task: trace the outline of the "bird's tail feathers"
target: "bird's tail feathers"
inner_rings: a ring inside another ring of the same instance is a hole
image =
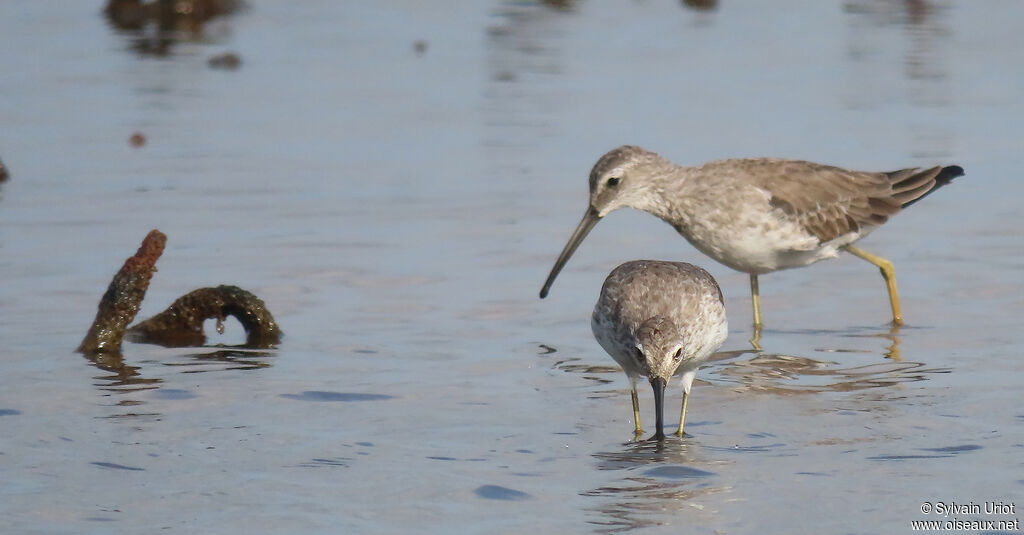
[[[964,175],[964,170],[959,166],[954,165],[943,167],[933,167],[925,170],[907,169],[886,173],[892,182],[893,198],[899,202],[904,209],[937,189],[949,183],[955,178]]]

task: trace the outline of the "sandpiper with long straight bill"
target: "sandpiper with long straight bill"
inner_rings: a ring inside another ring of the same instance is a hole
[[[895,326],[903,322],[892,262],[853,246],[892,216],[965,173],[959,166],[902,169],[890,172],[869,172],[855,171],[806,161],[771,158],[726,159],[691,167],[681,166],[639,146],[621,146],[601,156],[589,174],[589,207],[559,256],[541,290],[540,297],[546,297],[555,278],[593,226],[612,211],[625,207],[646,211],[666,221],[701,252],[728,267],[749,274],[755,327],[763,325],[757,276],[783,269],[806,266],[846,251],[877,266],[886,281]]]

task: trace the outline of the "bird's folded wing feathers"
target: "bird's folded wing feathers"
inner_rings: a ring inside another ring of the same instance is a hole
[[[894,195],[890,174],[858,172],[804,161],[780,161],[758,173],[761,186],[771,194],[771,204],[796,220],[799,224],[823,243],[863,228],[881,225],[893,214],[899,211],[902,203]],[[908,191],[920,186],[910,180],[915,170],[905,170],[895,172],[907,185]]]

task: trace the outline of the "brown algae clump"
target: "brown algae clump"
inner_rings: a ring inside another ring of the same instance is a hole
[[[119,352],[125,330],[137,314],[154,272],[156,271],[155,264],[163,252],[166,242],[166,236],[158,230],[153,229],[145,238],[135,255],[127,259],[122,267],[115,275],[99,304],[97,313],[93,323],[78,349],[79,352],[90,354],[108,352]]]
[[[265,348],[278,344],[281,338],[281,332],[271,313],[267,310],[262,300],[250,292],[236,286],[222,285],[218,287],[197,289],[179,298],[164,311],[128,329],[128,339],[133,342],[144,343],[153,343],[170,347],[202,345],[207,341],[203,329],[203,321],[212,318],[217,320],[218,330],[222,329],[222,321],[228,316],[233,316],[241,323],[247,334],[246,347]]]
[[[129,341],[176,347],[202,345],[207,341],[203,328],[203,321],[214,317],[217,321],[218,331],[222,332],[224,318],[232,315],[241,323],[247,334],[246,348],[269,348],[279,343],[282,335],[278,325],[261,300],[250,292],[236,286],[225,285],[195,290],[177,299],[164,311],[130,328],[128,326],[137,314],[153,274],[156,270],[155,264],[165,248],[166,236],[158,230],[152,230],[146,237],[135,255],[128,259],[114,277],[99,304],[95,320],[77,351],[90,356],[106,354],[119,355],[122,341],[127,332]]]

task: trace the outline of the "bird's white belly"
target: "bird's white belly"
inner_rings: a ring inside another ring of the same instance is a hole
[[[678,231],[703,253],[731,268],[742,272],[759,274],[788,268],[805,266],[821,260],[838,256],[839,248],[861,237],[852,233],[824,243],[780,210],[770,208],[765,198],[762,206],[748,210],[712,211],[691,219],[686,227],[677,227]]]

